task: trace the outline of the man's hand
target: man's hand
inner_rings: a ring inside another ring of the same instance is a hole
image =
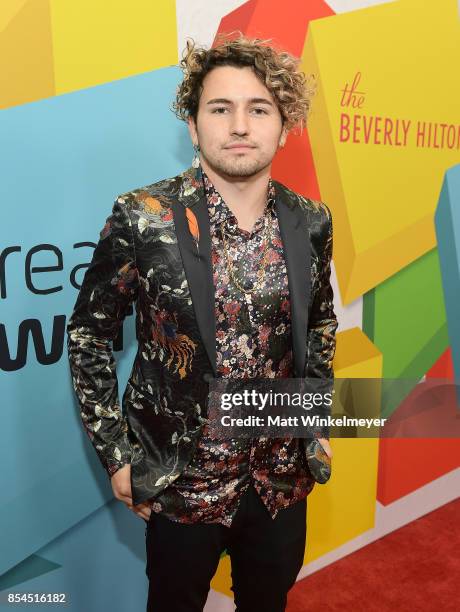
[[[324,438],[318,438],[319,443],[320,442],[329,458],[332,459],[332,450],[330,444],[328,440]]]
[[[151,509],[147,501],[137,505],[133,505],[132,501],[131,482],[131,464],[126,464],[115,472],[111,478],[112,489],[115,497],[126,504],[128,508],[147,521],[149,520]]]

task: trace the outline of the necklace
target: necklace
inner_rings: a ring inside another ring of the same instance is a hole
[[[234,271],[234,267],[231,261],[227,247],[226,233],[224,227],[226,220],[225,220],[220,224],[223,240],[224,251],[227,263],[229,274],[233,282],[239,290],[246,294],[250,294],[256,290],[261,284],[263,280],[265,264],[267,263],[267,255],[268,249],[271,239],[271,221],[265,213],[264,218],[264,243],[262,263],[257,272],[257,280],[252,289],[245,289],[238,280]]]

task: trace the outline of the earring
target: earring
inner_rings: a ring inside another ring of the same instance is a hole
[[[200,161],[199,154],[200,148],[198,144],[194,144],[193,146],[194,150],[194,156],[192,162],[192,167],[197,168],[200,166]]]

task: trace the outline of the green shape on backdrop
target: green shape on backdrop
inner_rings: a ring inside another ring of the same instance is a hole
[[[382,402],[382,416],[389,417],[413,388],[413,380],[421,379],[447,348],[449,343],[438,251],[436,247],[363,296],[363,330],[383,354],[383,378],[409,378],[407,390],[402,385],[395,394],[392,390]]]

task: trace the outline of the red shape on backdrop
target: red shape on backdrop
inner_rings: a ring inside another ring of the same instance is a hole
[[[287,0],[283,2],[276,0],[250,0],[223,17],[218,28],[218,33],[229,33],[235,30],[239,30],[249,37],[266,38],[274,39],[271,43],[274,47],[288,51],[297,57],[302,54],[309,21],[334,15],[336,13],[322,0]]]
[[[426,373],[426,378],[445,378],[450,380],[454,380],[454,372],[453,365],[451,348],[449,347]]]
[[[417,384],[392,414],[382,431],[379,448],[377,499],[384,505],[389,504],[438,478],[460,466],[460,422],[457,417],[458,412],[456,386],[443,377],[433,378],[426,377],[425,381]]]
[[[460,466],[460,440],[448,438],[427,439],[381,438],[379,449],[377,500],[384,505],[387,505],[414,491]]]
[[[272,165],[272,173],[273,178],[281,182],[296,192],[313,199],[320,200],[320,191],[317,179],[310,142],[307,131],[305,129],[301,136],[290,134],[287,139],[284,148],[280,149],[274,159]],[[299,172],[299,161],[302,168],[306,168],[304,172]]]
[[[336,13],[322,0],[288,0],[281,3],[277,0],[250,0],[221,19],[217,34],[228,33],[239,30],[247,36],[273,40],[269,43],[279,49],[285,50],[297,57],[301,56],[303,50],[309,21],[334,15]],[[288,137],[285,147],[279,150],[272,164],[272,177],[281,182],[300,194],[315,199],[321,199],[308,133],[305,128],[302,135],[291,133]],[[299,173],[299,168],[305,168],[305,172]],[[216,44],[217,36],[212,45]]]

